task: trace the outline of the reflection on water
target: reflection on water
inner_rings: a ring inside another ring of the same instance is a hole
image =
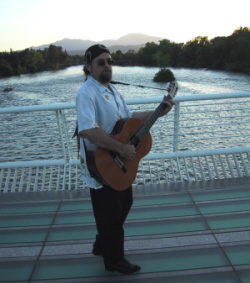
[[[84,80],[82,66],[74,66],[63,70],[55,71],[49,71],[33,74],[22,75],[15,77],[0,79],[0,107],[8,107],[26,105],[49,104],[70,102],[74,102],[76,92]],[[250,91],[250,76],[242,74],[231,73],[222,71],[214,71],[202,69],[171,68],[180,85],[180,89],[178,95],[207,94],[214,93]],[[166,83],[157,83],[153,82],[153,78],[160,68],[150,67],[125,67],[113,66],[113,80],[137,85],[141,85],[162,88],[166,87]],[[164,96],[163,90],[157,90],[132,86],[116,85],[119,91],[123,94],[125,98],[141,97]],[[13,91],[7,93],[2,91],[5,87],[13,87]]]
[[[233,100],[224,104],[217,101],[203,101],[201,108],[199,102],[184,102],[180,110],[179,131],[179,151],[244,146],[248,145],[249,119],[244,101],[237,102],[237,109]],[[2,115],[2,138],[0,144],[1,150],[1,162],[6,162],[26,160],[64,159],[64,153],[62,148],[66,148],[66,138],[62,145],[58,135],[58,125],[54,112],[48,112],[13,114]],[[75,101],[75,94],[84,80],[82,66],[75,66],[64,70],[44,72],[31,75],[25,75],[0,80],[0,107],[6,107],[43,104],[71,103]],[[171,182],[182,179],[187,180],[194,178],[202,179],[204,174],[207,179],[210,173],[206,166],[211,163],[211,174],[216,174],[215,179],[227,172],[229,178],[236,168],[235,161],[238,157],[226,157],[221,158],[207,157],[172,160],[143,161],[143,167],[139,170],[137,179],[138,183],[144,182]],[[235,92],[250,91],[250,76],[232,73],[179,68],[173,68],[173,72],[180,85],[178,96],[201,94]],[[131,67],[119,67],[115,66],[113,80],[132,84],[131,86],[115,85],[125,98],[161,96],[165,95],[165,91],[138,87],[132,85],[142,85],[161,88],[166,88],[166,84],[153,82],[154,75],[158,72],[159,68]],[[151,153],[169,152],[173,151],[173,126],[174,116],[173,111],[166,117],[162,118],[156,126],[152,128],[151,134],[154,138]],[[41,176],[39,171],[31,171],[27,172],[22,168],[19,173],[19,178],[34,185],[43,181],[47,184],[44,176]],[[66,114],[68,120],[67,129],[70,138],[75,130],[75,110],[67,110]],[[50,167],[48,177],[55,183],[54,188],[58,185],[64,177],[61,177],[63,170],[59,172]],[[77,149],[75,140],[71,140],[73,158],[77,158]],[[7,87],[13,87],[13,91],[5,93],[1,91]],[[224,170],[215,168],[218,164],[226,164]],[[26,181],[29,176],[37,180],[32,183],[33,179]],[[136,105],[137,111],[142,105]],[[228,163],[231,167],[226,167]],[[200,168],[205,168],[202,172]],[[198,169],[194,170],[195,165]]]

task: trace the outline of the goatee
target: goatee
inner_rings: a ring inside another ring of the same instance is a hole
[[[112,77],[112,72],[108,71],[103,72],[101,73],[99,79],[100,77],[100,82],[103,83],[109,83],[111,81]]]

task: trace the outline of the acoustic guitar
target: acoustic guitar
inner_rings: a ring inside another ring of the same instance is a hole
[[[134,146],[136,150],[136,154],[133,160],[125,159],[115,152],[101,148],[97,148],[94,155],[94,165],[93,162],[93,157],[91,162],[93,166],[89,166],[89,170],[92,176],[96,178],[100,183],[108,185],[114,189],[120,191],[124,190],[131,186],[136,177],[139,163],[142,158],[149,153],[152,145],[152,139],[149,130],[161,115],[166,107],[165,103],[160,103],[158,107],[154,111],[144,122],[137,118],[122,119],[117,122],[111,134],[111,137],[124,144],[130,144]],[[163,101],[173,100],[178,90],[178,83],[175,81],[171,81],[168,85],[167,91],[168,95],[163,97]],[[89,164],[87,157],[87,163]]]

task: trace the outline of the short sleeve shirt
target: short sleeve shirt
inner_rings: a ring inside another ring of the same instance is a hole
[[[132,117],[132,113],[127,106],[121,94],[117,91],[115,87],[110,84],[110,89],[105,87],[89,75],[87,79],[80,88],[77,93],[76,100],[76,105],[78,125],[78,132],[85,130],[94,128],[99,127],[109,134],[111,133],[113,129],[115,124],[119,119],[124,118],[128,118]],[[83,170],[82,178],[86,185],[92,188],[99,188],[101,184],[95,185],[96,181],[90,177],[86,165],[86,161],[83,143],[81,140],[80,146],[81,150],[80,154],[81,156],[81,162]],[[88,139],[84,139],[86,146],[89,150],[95,150],[96,148]]]

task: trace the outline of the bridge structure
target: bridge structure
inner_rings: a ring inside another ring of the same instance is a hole
[[[159,119],[151,129],[153,144],[151,152],[140,162],[137,177],[133,184],[134,198],[134,205],[125,224],[125,246],[127,258],[141,265],[142,269],[139,273],[126,276],[105,271],[102,258],[93,256],[91,251],[96,231],[88,190],[80,180],[80,163],[78,157],[76,140],[72,139],[76,120],[74,103],[64,104],[15,107],[0,109],[1,152],[0,161],[0,282],[188,282],[239,282],[248,283],[250,279],[250,121],[250,92],[238,93],[213,94],[175,97],[176,105],[171,113]],[[161,98],[127,99],[132,110],[154,109],[158,104]]]

